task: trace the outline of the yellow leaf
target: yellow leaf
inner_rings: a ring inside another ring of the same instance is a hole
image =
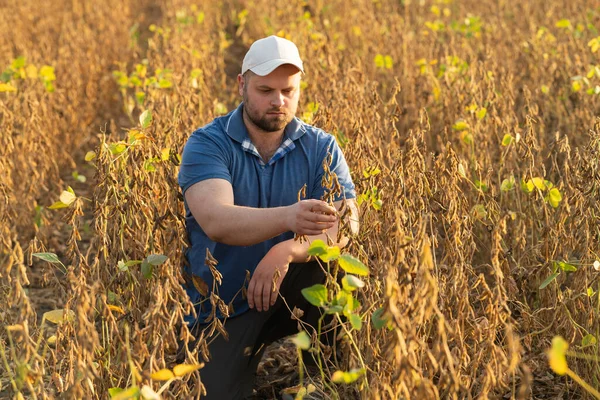
[[[77,198],[75,194],[69,191],[63,191],[60,196],[59,199],[63,204],[68,205],[72,204],[76,199]]]
[[[30,79],[36,79],[38,76],[38,70],[36,66],[31,64],[25,68],[26,77]]]
[[[70,321],[74,320],[75,314],[72,310],[56,309],[58,310],[49,311],[43,314],[43,319],[56,324],[59,324],[65,321]]]
[[[521,183],[521,189],[526,193],[531,193],[534,189],[534,185],[532,181],[530,180],[526,181],[522,180]]]
[[[452,127],[453,130],[460,131],[466,130],[470,127],[469,126],[464,120],[458,120]]]
[[[51,335],[53,336],[48,337],[47,342],[50,345],[55,345],[56,341],[57,341],[57,339],[56,335]]]
[[[393,67],[393,60],[391,56],[387,55],[384,58],[384,65],[386,69],[392,69]]]
[[[513,136],[509,134],[505,134],[502,140],[502,146],[506,146],[510,145],[513,141],[514,140]]]
[[[85,161],[89,162],[96,158],[96,153],[93,151],[88,151],[85,156]]]
[[[568,344],[561,336],[555,336],[552,341],[552,348],[548,352],[549,364],[553,371],[559,375],[563,375],[567,373],[568,367],[565,355],[568,348]]]
[[[552,188],[549,192],[547,198],[548,196],[548,201],[553,208],[557,208],[559,204],[562,200],[562,195],[558,189],[556,188]]]
[[[161,160],[165,161],[169,160],[170,156],[170,149],[168,148],[163,148],[161,152]]]
[[[125,314],[125,312],[121,307],[114,305],[110,304],[106,307],[112,311],[119,312],[117,313]]]
[[[167,369],[162,369],[160,370],[155,372],[150,376],[152,380],[162,381],[166,381],[174,378],[175,376],[171,370]]]
[[[543,179],[539,177],[532,178],[532,182],[535,187],[543,191],[547,189]]]
[[[374,59],[375,64],[377,68],[383,68],[385,64],[384,58],[381,54],[377,54]]]
[[[173,369],[175,376],[180,377],[195,371],[204,367],[204,363],[200,363],[200,364],[191,365],[187,364],[182,364],[176,365]]]
[[[15,87],[7,83],[0,83],[0,93],[3,92],[16,92],[17,90]]]
[[[485,117],[487,113],[487,109],[484,107],[482,107],[477,113],[477,117],[480,121],[481,120]]]
[[[53,67],[46,65],[39,70],[39,76],[48,82],[56,80],[55,72]]]

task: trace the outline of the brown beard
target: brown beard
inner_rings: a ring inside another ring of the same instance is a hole
[[[284,112],[285,115],[270,116],[266,113],[262,117],[257,114],[248,100],[247,93],[245,89],[243,98],[244,104],[244,110],[249,120],[261,130],[267,132],[275,132],[284,129],[287,124],[291,121],[291,119],[286,110],[273,109],[266,112]]]

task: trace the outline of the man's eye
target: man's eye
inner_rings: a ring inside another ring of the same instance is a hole
[[[261,92],[266,93],[268,93],[272,91],[271,89],[262,89]]]

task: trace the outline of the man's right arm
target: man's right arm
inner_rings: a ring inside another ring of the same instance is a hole
[[[228,181],[223,179],[207,179],[190,186],[185,193],[186,202],[192,214],[207,236],[213,241],[236,246],[250,246],[264,241],[288,231],[301,235],[317,235],[330,228],[337,222],[336,209],[323,201],[311,199],[298,202],[289,206],[270,208],[257,208],[238,206],[234,205],[233,189]]]

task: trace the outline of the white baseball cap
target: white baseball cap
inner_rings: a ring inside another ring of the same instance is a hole
[[[262,76],[267,75],[281,65],[286,64],[290,64],[295,66],[304,74],[302,59],[301,61],[298,49],[294,43],[286,39],[276,36],[269,36],[269,37],[257,40],[251,46],[244,58],[241,73],[244,74],[248,69],[256,74]]]

